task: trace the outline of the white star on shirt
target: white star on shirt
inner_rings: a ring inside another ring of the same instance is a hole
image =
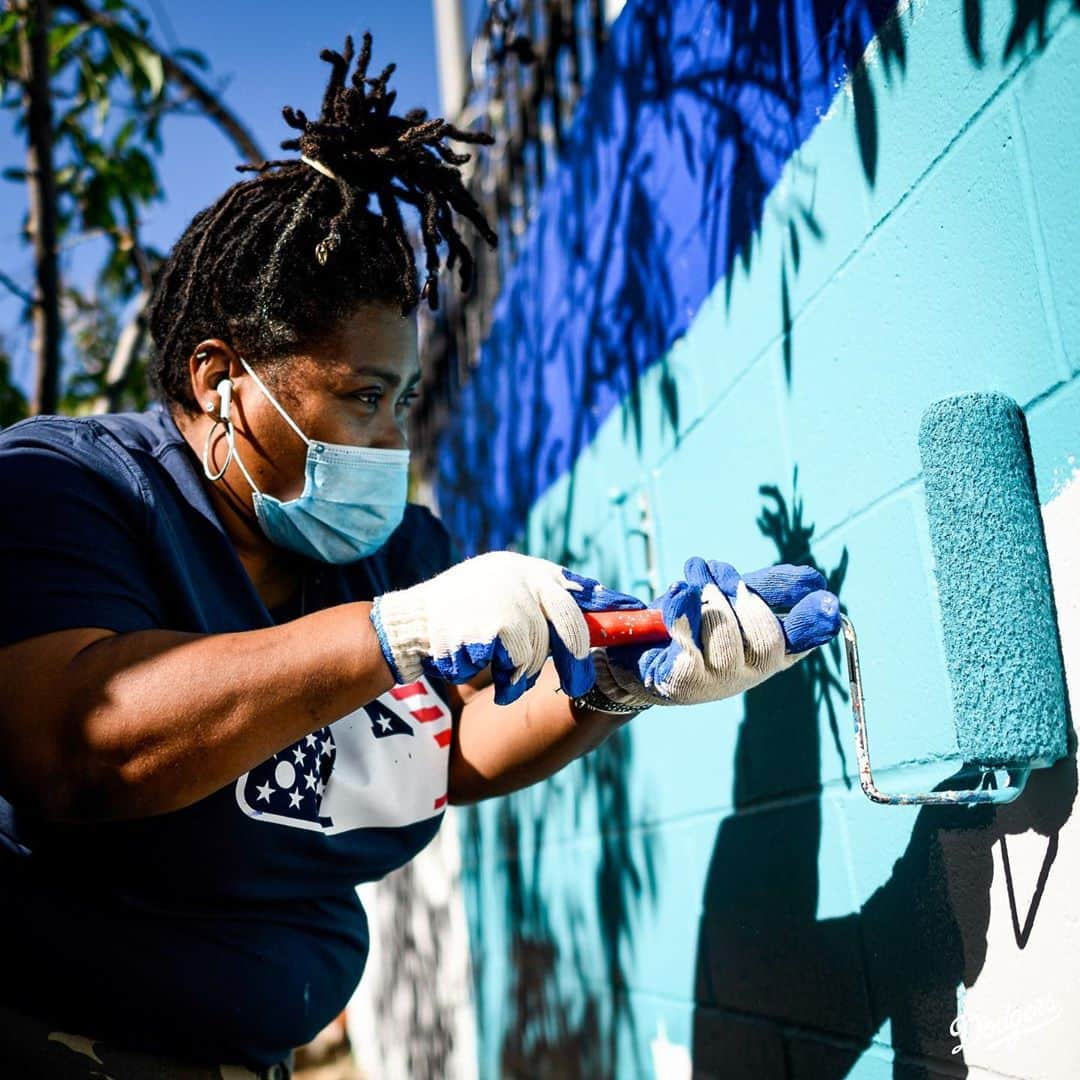
[[[323,793],[325,786],[320,779],[317,783],[315,789],[316,795],[320,797]]]
[[[317,776],[314,772],[305,773],[305,780],[307,785],[307,789],[310,790],[316,787]]]
[[[377,717],[377,722],[384,733],[390,732],[392,728],[392,722],[386,717],[381,715]]]
[[[309,747],[315,746],[317,740],[314,734],[309,733],[306,737],[306,742]]]
[[[301,800],[301,794],[297,791],[293,791],[289,793],[290,799],[290,807],[292,808],[299,807]]]
[[[332,742],[328,739],[322,741],[322,746],[321,751],[322,755],[328,756],[333,748]]]
[[[264,785],[257,787],[259,794],[259,798],[269,802],[269,797],[273,789],[267,781]]]
[[[303,766],[305,758],[303,750],[298,745],[293,751],[295,763]]]

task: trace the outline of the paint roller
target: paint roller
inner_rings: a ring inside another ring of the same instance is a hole
[[[969,393],[939,400],[924,410],[919,433],[919,447],[958,746],[968,770],[980,775],[975,789],[893,794],[880,791],[872,777],[857,639],[852,622],[841,616],[861,785],[870,800],[886,804],[968,805],[1011,802],[1021,793],[1032,768],[1048,767],[1067,754],[1066,692],[1047,553],[1026,426],[1022,410],[1013,399],[1001,393]],[[659,610],[586,613],[593,646],[666,643],[669,639]]]

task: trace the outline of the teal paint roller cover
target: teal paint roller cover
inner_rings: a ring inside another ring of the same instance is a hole
[[[1067,753],[1066,695],[1047,553],[1025,421],[1019,405],[1005,394],[972,393],[937,401],[924,412],[919,439],[931,540],[935,557],[945,650],[951,684],[959,749],[965,760],[987,766],[1048,766]]]

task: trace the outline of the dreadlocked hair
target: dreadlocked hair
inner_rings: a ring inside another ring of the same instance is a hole
[[[377,78],[367,77],[373,36],[367,31],[350,85],[345,82],[354,54],[352,36],[346,36],[343,53],[324,48],[319,57],[332,66],[318,121],[309,121],[303,111],[283,106],[284,120],[302,134],[279,144],[323,166],[332,176],[298,158],[239,165],[236,171],[257,173],[256,178],[235,183],[214,204],[195,215],[158,272],[146,315],[156,350],[149,367],[152,380],[164,399],[193,413],[199,411],[189,386],[188,360],[196,344],[209,337],[222,337],[257,360],[273,360],[326,340],[361,301],[396,303],[405,317],[425,298],[434,312],[438,306],[439,241],[448,243],[448,269],[459,263],[461,290],[470,288],[474,260],[452,222],[452,210],[465,217],[493,249],[498,239],[462,182],[459,166],[471,158],[444,145],[444,138],[487,146],[495,141],[491,134],[461,130],[419,108],[399,117],[390,112],[397,93],[386,88],[396,64],[388,64]],[[418,208],[426,263],[426,280],[419,290],[413,250],[401,214],[399,201]],[[373,195],[380,213],[368,208]]]

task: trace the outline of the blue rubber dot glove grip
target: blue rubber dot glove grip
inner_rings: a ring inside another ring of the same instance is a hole
[[[648,606],[660,610],[669,629],[679,615],[687,616],[697,647],[701,648],[700,627],[701,589],[714,584],[730,602],[734,603],[740,579],[772,609],[776,610],[788,653],[806,652],[832,639],[840,629],[839,601],[826,588],[826,580],[818,569],[803,565],[779,564],[741,575],[729,563],[692,556],[684,566],[684,581],[674,583]],[[672,668],[680,647],[673,642],[665,646],[620,646],[607,648],[609,660],[621,667],[639,672],[644,679],[661,680]]]

